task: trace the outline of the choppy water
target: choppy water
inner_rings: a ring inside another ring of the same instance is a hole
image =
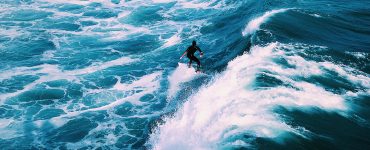
[[[113,0],[0,0],[0,145],[2,149],[200,149],[370,149],[370,2],[366,0],[341,1],[335,0],[265,0],[182,0],[178,1],[162,0],[139,0],[135,1]],[[179,61],[179,57],[193,39],[206,54],[201,60],[204,73],[197,74],[186,66],[187,59]]]

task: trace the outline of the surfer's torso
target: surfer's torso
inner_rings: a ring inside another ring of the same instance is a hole
[[[198,49],[200,52],[200,48],[197,46],[192,46],[194,45],[190,46],[189,46],[187,50],[187,55],[194,55],[194,54]]]

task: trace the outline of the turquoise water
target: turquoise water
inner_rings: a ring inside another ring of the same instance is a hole
[[[154,0],[150,1],[96,0],[85,1],[73,0],[1,0],[0,5],[0,146],[4,149],[191,149],[370,149],[370,53],[370,2],[365,0],[344,1],[324,0],[315,1],[307,0],[260,1],[256,0],[243,1],[221,0]],[[193,68],[187,69],[187,58],[179,60],[180,56],[194,39],[205,54],[201,59],[203,73],[195,73]]]

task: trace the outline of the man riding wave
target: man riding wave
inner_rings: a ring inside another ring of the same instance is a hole
[[[191,47],[190,45],[180,58],[181,59],[183,58],[185,54],[187,54],[187,58],[188,57],[190,61],[189,60],[188,67],[190,68],[193,60],[194,61],[197,63],[197,70],[195,71],[200,71],[200,67],[201,65],[199,59],[194,56],[194,53],[198,50],[200,53],[200,57],[204,56],[203,55],[203,53],[200,48],[196,45],[196,41],[193,41]]]

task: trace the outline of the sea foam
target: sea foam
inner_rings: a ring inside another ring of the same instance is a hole
[[[265,66],[272,65],[271,59],[275,57],[280,56],[283,52],[279,50],[279,43],[273,43],[264,47],[258,46],[252,47],[251,54],[245,54],[236,58],[228,63],[227,69],[222,73],[214,78],[214,82],[200,89],[197,93],[193,94],[173,118],[166,118],[164,124],[158,127],[155,133],[151,135],[151,143],[154,149],[171,149],[181,147],[185,149],[213,149],[222,145],[247,144],[244,142],[237,142],[238,138],[232,138],[240,134],[253,136],[254,137],[267,137],[273,139],[277,137],[281,137],[288,132],[292,132],[305,137],[304,133],[288,125],[277,116],[272,110],[277,106],[281,106],[289,108],[295,108],[299,107],[308,108],[313,108],[317,107],[329,111],[346,111],[347,108],[342,97],[327,91],[321,87],[307,82],[290,80],[291,84],[296,88],[285,87],[281,86],[255,90],[252,86],[256,76]],[[282,79],[289,78],[292,74],[277,76]],[[310,70],[302,69],[306,74],[310,74]],[[320,98],[315,97],[316,94],[321,94]],[[230,141],[225,143],[224,141]]]

